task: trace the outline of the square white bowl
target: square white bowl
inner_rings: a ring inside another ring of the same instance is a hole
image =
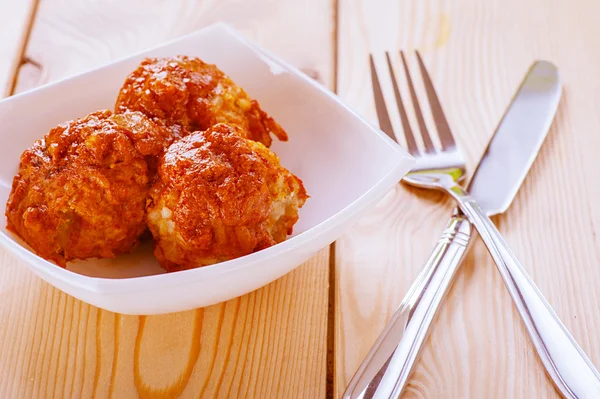
[[[112,258],[70,262],[66,270],[39,257],[17,237],[6,230],[5,217],[0,221],[0,243],[20,258],[40,277],[64,292],[98,307],[126,314],[154,314],[187,310],[217,303],[251,292],[286,274],[335,240],[409,171],[414,161],[406,151],[347,107],[332,93],[297,70],[244,38],[230,27],[219,23],[156,48],[83,74],[0,101],[0,205],[3,214],[21,153],[56,124],[82,116],[99,109],[112,109],[119,89],[127,75],[134,70],[143,58],[180,55],[196,56],[221,68],[286,129],[290,137],[288,142],[275,142],[272,148],[280,157],[282,164],[302,179],[310,196],[294,229],[294,235],[284,242],[244,257],[202,268],[165,274],[152,255],[151,244],[147,243],[133,253]]]

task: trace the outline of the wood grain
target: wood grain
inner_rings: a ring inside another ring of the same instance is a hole
[[[219,305],[188,312],[146,317],[127,316],[103,311],[76,300],[41,281],[3,249],[0,254],[0,398],[132,398],[244,398],[315,398],[325,396],[326,370],[329,250],[325,248],[319,255],[283,278],[253,293]],[[243,1],[104,1],[44,0],[40,5],[16,88],[20,91],[83,71],[186,33],[221,19],[226,21],[295,65],[318,77],[323,84],[331,85],[333,78],[333,33],[332,3],[314,0],[285,3],[265,0]],[[304,30],[310,20],[311,30]],[[274,33],[286,31],[284,36]]]
[[[600,82],[596,77],[600,66],[599,3],[591,1],[498,0],[475,2],[466,0],[424,1],[341,0],[339,9],[338,88],[340,97],[375,123],[376,119],[368,69],[368,54],[372,51],[381,62],[384,51],[421,49],[454,132],[472,170],[529,64],[539,58],[551,60],[559,66],[564,80],[564,95],[556,120],[538,158],[509,211],[495,220],[501,232],[570,331],[595,363],[600,367],[600,346],[595,333],[600,327],[599,298],[600,260],[598,232],[600,220],[600,181],[597,176],[600,117],[598,102]],[[404,396],[410,398],[551,398],[558,396],[547,378],[497,272],[481,242],[473,247],[443,308]],[[439,194],[419,191],[399,185],[336,244],[336,369],[335,392],[338,397],[426,260],[451,211],[451,203]]]
[[[0,37],[3,41],[0,45],[0,98],[9,95],[13,89],[14,79],[18,68],[21,62],[25,43],[33,21],[34,12],[37,6],[37,0],[24,0],[16,1],[4,0],[0,2]]]
[[[420,49],[430,70],[450,122],[472,169],[528,65],[536,58],[546,58],[560,66],[565,82],[564,97],[555,125],[509,213],[494,220],[554,308],[595,363],[600,365],[600,344],[592,337],[600,326],[598,278],[599,244],[595,233],[600,221],[600,184],[597,178],[600,113],[597,105],[600,27],[595,21],[600,5],[589,0],[579,2],[528,0],[526,7],[517,0],[468,1],[360,0],[278,2],[273,0],[144,2],[45,0],[41,5],[16,84],[17,92],[77,73],[182,34],[222,18],[331,87],[336,84],[344,100],[375,122],[366,55],[372,51],[380,62],[383,50]],[[328,256],[326,249],[317,258],[262,290],[224,304],[188,312],[152,317],[131,317],[98,310],[57,291],[26,271],[12,256],[0,250],[0,397],[324,397],[325,392]],[[484,247],[478,242],[471,251],[436,323],[405,397],[501,398],[556,397]],[[335,296],[335,397],[341,392],[425,261],[452,207],[442,195],[414,190],[399,185],[336,244]],[[0,88],[13,87],[15,65],[19,65],[33,2],[0,2],[0,20],[10,7],[9,23],[0,24],[0,37],[15,37],[0,44]],[[333,4],[337,4],[338,74],[334,83]]]

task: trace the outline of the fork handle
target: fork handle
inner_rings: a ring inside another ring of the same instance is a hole
[[[494,260],[532,340],[538,354],[551,378],[562,395],[567,398],[600,398],[600,375],[583,351],[578,345],[531,279],[489,218],[472,198],[457,186],[450,192],[458,201],[461,209],[477,229]]]
[[[393,315],[383,331],[355,374],[342,397],[346,399],[389,398],[397,398],[406,384],[422,346],[427,337],[431,323],[435,317],[440,304],[448,291],[456,271],[467,248],[471,232],[471,226],[464,215],[458,215],[451,218],[424,268],[411,286],[399,307]]]

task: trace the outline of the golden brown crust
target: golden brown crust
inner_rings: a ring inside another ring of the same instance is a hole
[[[187,134],[180,129],[176,129],[172,127],[168,127],[161,121],[156,119],[152,120],[140,112],[125,111],[119,114],[115,114],[111,116],[111,120],[126,131],[134,144],[135,148],[141,155],[159,157],[169,145]]]
[[[248,96],[245,91],[214,65],[205,63],[198,58],[181,56],[166,58],[149,58],[144,60],[137,69],[128,76],[118,96],[115,107],[116,112],[123,112],[128,110],[139,111],[151,117],[163,120],[168,124],[183,126],[187,131],[205,130],[217,123],[234,123],[242,128],[246,138],[261,142],[268,147],[272,143],[271,134],[283,141],[287,140],[287,134],[278,124],[261,109],[259,103]]]
[[[148,167],[143,155],[155,154],[155,150],[147,146],[146,137],[152,135],[152,141],[160,142],[160,137],[166,133],[154,126],[141,113],[115,117],[110,111],[98,111],[85,117],[59,125],[22,154],[19,173],[15,176],[6,209],[8,227],[25,241],[41,256],[63,266],[68,260],[96,257],[113,257],[120,253],[131,251],[137,246],[139,236],[145,230],[144,215],[145,201],[149,186]],[[145,126],[146,133],[142,134],[131,125],[140,123]]]
[[[119,114],[112,115],[111,120],[125,130],[134,144],[135,148],[144,158],[148,164],[150,181],[154,179],[158,165],[158,159],[168,147],[173,142],[188,134],[186,130],[174,125],[167,127],[164,122],[158,119],[151,119],[140,112],[134,111],[126,111]]]
[[[236,125],[218,124],[203,132],[196,132],[172,144],[165,153],[159,167],[158,178],[151,190],[147,208],[147,223],[155,239],[155,254],[162,266],[169,271],[192,268],[242,256],[282,241],[290,234],[298,216],[298,208],[302,206],[307,196],[301,180],[279,165],[279,158],[260,143],[245,139],[243,130]]]

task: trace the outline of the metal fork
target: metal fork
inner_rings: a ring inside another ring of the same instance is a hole
[[[386,56],[408,149],[417,160],[416,167],[402,180],[414,186],[445,191],[457,201],[459,208],[439,241],[428,263],[411,288],[400,306],[359,368],[344,394],[343,398],[394,398],[399,396],[407,381],[438,308],[448,290],[469,242],[471,231],[470,221],[476,227],[495,262],[547,372],[562,395],[569,398],[600,398],[600,375],[535,285],[487,215],[459,184],[465,177],[465,162],[454,141],[428,73],[418,52],[417,58],[442,150],[435,149],[424,120],[404,54],[400,53],[417,122],[422,136],[424,151],[419,150],[409,123],[389,56]],[[371,68],[376,106],[382,130],[395,139],[373,60],[371,55]]]
[[[406,384],[441,303],[448,292],[461,259],[466,251],[471,235],[471,225],[465,216],[456,212],[446,227],[426,265],[408,291],[405,297],[352,379],[342,398],[385,398],[398,396]],[[423,150],[419,149],[412,131],[389,54],[386,57],[408,151],[416,158],[416,165],[404,179],[408,182],[416,177],[422,179],[426,172],[433,170],[446,176],[457,184],[466,179],[466,168],[464,159],[454,140],[432,83],[419,53],[416,54],[441,148],[436,150],[425,123],[404,53],[400,53],[417,122],[422,135]],[[388,113],[372,54],[370,63],[376,109],[381,130],[397,141]]]

